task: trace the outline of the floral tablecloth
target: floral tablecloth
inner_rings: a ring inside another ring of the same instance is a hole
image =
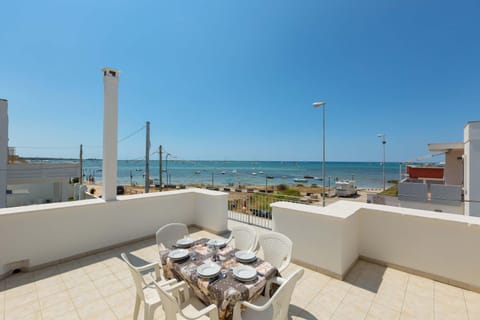
[[[234,254],[237,250],[228,245],[223,248],[217,249],[217,259],[214,258],[215,249],[207,246],[208,239],[204,238],[196,241],[192,247],[188,248],[189,252],[189,257],[181,261],[174,261],[167,257],[170,250],[164,250],[160,252],[161,260],[163,267],[165,277],[169,279],[175,278],[187,282],[192,289],[195,295],[206,304],[217,304],[220,319],[232,319],[234,305],[239,301],[253,301],[262,293],[266,285],[267,281],[279,275],[278,270],[271,264],[258,258],[254,262],[246,264],[257,269],[257,276],[255,280],[248,282],[243,282],[236,280],[233,276],[232,268],[242,264],[236,260]],[[199,277],[196,271],[197,267],[204,263],[214,262],[221,265],[222,275],[210,280]]]

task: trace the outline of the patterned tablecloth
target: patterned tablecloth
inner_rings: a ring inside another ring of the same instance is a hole
[[[267,281],[279,275],[278,270],[269,263],[258,258],[254,262],[246,264],[257,269],[257,278],[250,282],[240,282],[233,277],[232,267],[233,268],[241,264],[236,259],[234,254],[237,250],[228,245],[223,248],[217,250],[218,258],[216,262],[221,266],[222,274],[214,279],[208,280],[199,277],[196,271],[197,266],[206,263],[213,262],[214,249],[205,245],[209,240],[204,238],[196,241],[194,245],[188,249],[190,254],[189,257],[182,261],[172,261],[168,256],[169,250],[165,250],[160,252],[165,277],[169,279],[175,278],[187,282],[192,289],[195,295],[207,305],[214,303],[218,307],[220,319],[232,319],[234,305],[239,301],[254,301],[263,291]]]

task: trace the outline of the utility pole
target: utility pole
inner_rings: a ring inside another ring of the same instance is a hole
[[[385,149],[386,141],[386,135],[384,134],[377,134],[377,137],[382,139],[383,151],[383,160],[382,164],[383,180],[383,189],[385,192],[386,188],[386,184],[385,169],[386,153]]]
[[[162,145],[160,145],[159,148],[159,176],[160,192],[162,189],[163,180],[162,161]]]
[[[172,155],[171,154],[167,152],[166,155],[166,173],[167,183],[165,184],[169,185],[169,179],[168,164],[168,157]]]
[[[330,196],[331,182],[331,176],[328,176],[328,192]]]
[[[149,167],[149,163],[150,143],[150,123],[148,120],[146,123],[146,143],[145,168],[145,193],[149,192],[150,183],[149,178],[150,180]]]
[[[79,183],[82,184],[83,184],[83,146],[84,145],[80,144],[80,157],[79,155],[80,161],[80,172]]]

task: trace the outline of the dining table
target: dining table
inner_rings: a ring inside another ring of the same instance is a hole
[[[180,260],[173,259],[168,255],[171,251],[178,248],[174,247],[160,251],[161,262],[165,278],[170,279],[177,279],[181,281],[185,281],[190,287],[195,295],[206,305],[215,304],[219,312],[219,319],[224,320],[230,320],[233,316],[233,310],[236,303],[240,301],[247,301],[252,302],[262,294],[266,287],[268,281],[279,275],[278,271],[272,264],[257,257],[257,258],[248,263],[238,261],[235,254],[238,250],[227,244],[223,247],[210,246],[208,238],[202,238],[194,241],[192,245],[184,249],[188,250],[188,254],[184,259]],[[247,281],[239,280],[235,277],[233,272],[235,268],[242,265],[246,265],[255,268],[257,272],[256,276],[252,279]],[[221,271],[217,276],[210,278],[205,278],[199,275],[197,269],[200,265],[215,263],[219,265]]]

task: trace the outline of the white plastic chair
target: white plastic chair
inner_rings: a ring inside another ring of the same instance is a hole
[[[228,243],[234,240],[236,249],[243,250],[255,251],[257,246],[258,241],[257,234],[254,228],[247,226],[236,226],[232,228],[230,237],[227,241]]]
[[[143,301],[144,305],[144,319],[147,320],[153,319],[154,312],[161,304],[161,300],[157,290],[157,286],[168,286],[177,282],[175,279],[167,281],[163,280],[159,282],[153,281],[147,283],[142,275],[142,272],[153,269],[155,270],[156,279],[161,280],[161,269],[158,263],[152,263],[139,267],[133,266],[125,253],[121,253],[121,257],[127,265],[130,271],[136,287],[136,299],[133,320],[138,318],[140,306]]]
[[[256,300],[254,304],[245,301],[237,303],[234,308],[233,320],[287,320],[289,306],[294,289],[298,281],[304,274],[304,269],[299,269],[290,276],[289,278],[285,279],[279,277],[275,278],[273,282],[279,284],[280,286],[272,297],[269,299],[263,296],[261,296]],[[247,307],[247,311],[241,312],[241,306]]]
[[[260,245],[263,250],[264,256],[264,260],[269,262],[278,269],[280,273],[286,269],[290,263],[292,254],[292,242],[289,238],[282,234],[274,232],[268,232],[260,235],[259,240]]]
[[[206,306],[198,299],[194,297],[190,297],[189,289],[186,283],[183,281],[168,287],[164,287],[159,285],[157,287],[162,300],[162,305],[165,315],[165,320],[187,319],[191,320],[198,319],[205,319],[218,320],[218,311],[217,306],[213,304]]]
[[[156,233],[156,241],[159,249],[167,249],[171,247],[176,244],[176,241],[189,235],[188,229],[186,225],[181,223],[171,223],[165,225],[159,229]]]

